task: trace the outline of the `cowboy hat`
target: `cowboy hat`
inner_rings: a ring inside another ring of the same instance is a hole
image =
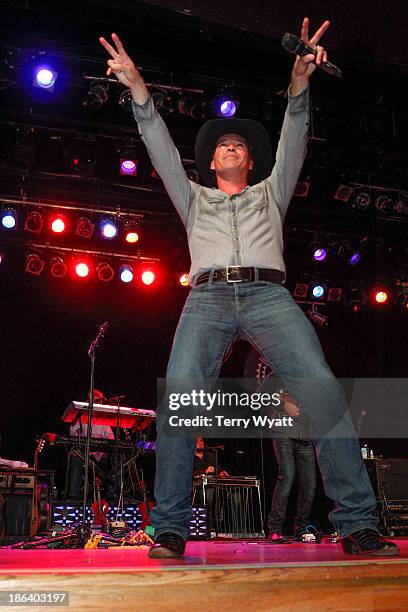
[[[217,141],[224,134],[237,134],[244,138],[250,148],[254,167],[250,174],[250,183],[255,184],[266,178],[271,173],[272,159],[272,149],[268,133],[261,123],[251,119],[213,119],[205,122],[200,129],[196,137],[195,150],[195,156],[197,168],[202,179],[208,186],[216,186],[216,180],[215,173],[210,168],[210,166]]]

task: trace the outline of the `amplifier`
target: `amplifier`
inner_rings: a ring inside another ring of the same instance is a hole
[[[380,521],[380,525],[387,535],[392,536],[398,533],[398,535],[408,535],[408,459],[366,459],[365,463],[375,493]]]
[[[365,464],[372,483],[375,494],[378,500],[404,500],[408,499],[408,459],[366,459]]]
[[[0,493],[19,493],[17,492],[26,493],[24,492],[31,493],[34,487],[35,481],[35,474],[34,469],[3,469],[0,470]]]

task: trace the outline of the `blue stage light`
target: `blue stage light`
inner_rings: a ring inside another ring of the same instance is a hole
[[[101,231],[102,237],[107,239],[111,239],[115,238],[118,234],[118,228],[113,220],[104,220],[101,224]]]
[[[314,250],[313,257],[315,261],[323,261],[326,259],[327,255],[327,251],[325,248],[321,247]]]
[[[361,260],[362,259],[362,255],[361,252],[357,251],[354,251],[349,258],[348,262],[350,266],[354,266],[358,264]]]
[[[6,229],[15,229],[17,224],[17,215],[16,211],[11,209],[8,209],[3,212],[1,220],[2,226]]]
[[[315,284],[312,289],[312,294],[314,298],[319,299],[323,297],[324,297],[325,291],[325,289],[323,285]]]
[[[125,264],[121,266],[120,271],[120,278],[122,282],[127,283],[131,282],[133,280],[134,276],[132,268],[130,265]]]
[[[219,111],[222,116],[226,118],[229,118],[234,116],[236,112],[237,108],[236,103],[232,100],[228,99],[224,99],[226,100],[221,101],[219,107]]]
[[[58,73],[48,67],[44,66],[38,66],[35,70],[35,75],[33,85],[36,87],[52,92],[54,88]]]

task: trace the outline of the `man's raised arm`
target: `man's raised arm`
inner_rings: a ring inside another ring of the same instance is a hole
[[[132,106],[135,118],[138,123],[139,131],[146,146],[153,165],[163,181],[167,192],[184,223],[187,219],[190,203],[194,194],[194,185],[189,181],[182,164],[180,157],[166,126],[156,109],[150,96],[144,80],[140,72],[125,50],[122,43],[117,35],[113,33],[112,40],[115,46],[111,45],[105,38],[100,37],[99,41],[112,57],[108,60],[107,76],[114,74],[122,84],[130,89],[133,100]]]
[[[278,205],[283,220],[292,197],[306,155],[307,139],[309,120],[309,107],[308,92],[309,80],[318,65],[323,61],[327,61],[327,54],[324,48],[316,44],[330,26],[330,21],[325,21],[322,25],[309,40],[309,18],[304,18],[301,30],[301,39],[310,46],[316,49],[317,55],[311,54],[302,57],[297,56],[293,67],[288,95],[288,106],[285,116],[276,155],[276,161],[271,175],[267,181],[271,186],[274,197]]]

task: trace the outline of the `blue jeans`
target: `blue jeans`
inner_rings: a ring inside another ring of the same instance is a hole
[[[295,532],[307,526],[310,521],[310,515],[316,488],[315,454],[311,440],[301,440],[284,437],[277,437],[272,440],[279,468],[277,481],[274,490],[272,499],[271,510],[268,516],[267,523],[269,533],[281,531],[285,520],[290,493],[294,483],[296,473],[298,477],[299,491],[297,503],[297,513],[294,523]]]
[[[376,529],[378,521],[375,515],[376,501],[361,455],[358,440],[348,412],[344,396],[326,361],[313,327],[284,286],[262,281],[243,283],[212,282],[211,275],[209,282],[191,289],[177,327],[167,371],[167,379],[210,379],[218,377],[224,354],[237,338],[247,339],[268,361],[273,369],[299,403],[309,418],[314,443],[326,493],[336,504],[329,517],[336,530],[344,537],[359,529],[366,528]],[[176,532],[186,539],[191,512],[192,469],[195,445],[194,438],[168,437],[163,430],[166,414],[159,409],[157,419],[157,437],[155,496],[157,506],[151,514],[156,536],[163,532]],[[329,428],[330,417],[336,413],[336,437],[322,436],[321,432]],[[297,380],[319,381],[307,388],[297,388]]]

